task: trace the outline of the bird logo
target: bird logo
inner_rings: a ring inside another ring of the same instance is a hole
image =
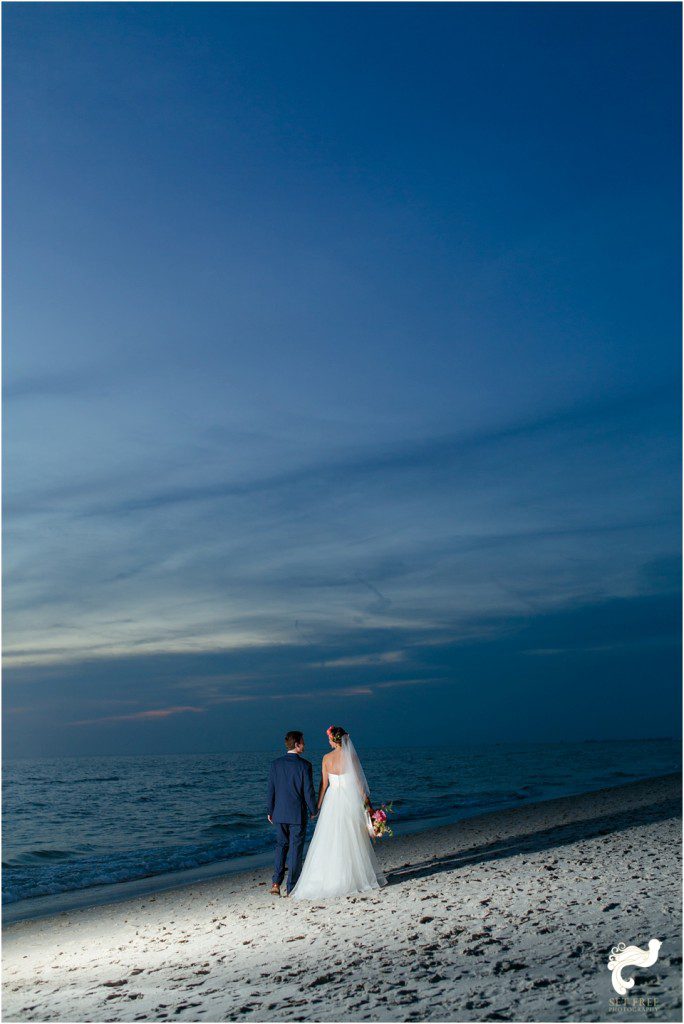
[[[612,984],[618,995],[625,995],[634,985],[634,978],[623,979],[621,971],[628,966],[649,967],[656,962],[662,942],[657,939],[651,939],[648,944],[648,949],[644,950],[636,946],[625,946],[625,943],[620,943],[612,948],[607,965],[612,974]]]

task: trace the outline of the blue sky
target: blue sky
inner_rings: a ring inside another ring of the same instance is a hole
[[[392,4],[14,3],[3,8],[4,76],[4,737],[8,754],[124,753],[268,748],[297,726],[313,739],[338,720],[366,744],[670,735],[680,724],[680,6],[673,3]]]

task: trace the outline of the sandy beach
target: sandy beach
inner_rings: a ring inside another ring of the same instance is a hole
[[[269,870],[249,871],[114,903],[11,924],[4,931],[3,1019],[7,1021],[185,1021],[646,1020],[681,1020],[681,781],[675,774],[659,778],[485,814],[433,830],[387,840],[377,850],[390,884],[380,892],[323,903],[294,903],[268,895]],[[659,959],[652,967],[626,969],[636,983],[625,998],[614,992],[607,964],[610,948],[620,942],[646,948],[651,937],[662,940]]]

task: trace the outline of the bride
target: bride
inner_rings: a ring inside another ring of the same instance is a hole
[[[327,731],[331,752],[324,756],[322,764],[322,777],[318,801],[319,816],[300,877],[289,896],[293,899],[322,899],[368,891],[386,885],[386,879],[379,867],[372,845],[367,825],[366,805],[370,805],[368,787],[365,776],[348,733],[340,726],[331,726]]]

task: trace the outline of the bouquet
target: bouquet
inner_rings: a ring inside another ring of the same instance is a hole
[[[374,811],[369,801],[366,802],[366,820],[369,833],[371,838],[375,839],[393,835],[393,831],[389,826],[387,822],[387,817],[389,813],[393,813],[393,808],[392,804],[381,804],[379,808]]]

